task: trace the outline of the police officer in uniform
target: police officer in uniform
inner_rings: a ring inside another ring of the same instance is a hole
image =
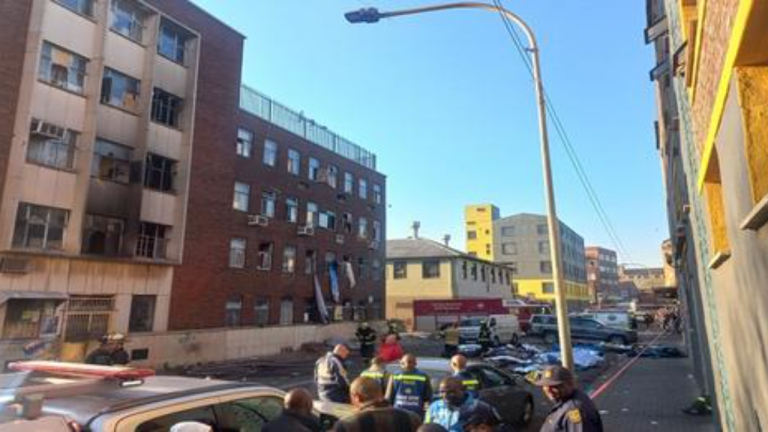
[[[542,387],[546,397],[556,404],[553,407],[541,428],[540,432],[603,432],[603,427],[600,415],[593,401],[584,393],[577,388],[573,374],[567,369],[560,366],[552,366],[545,369],[540,378],[534,383],[538,386]]]
[[[363,371],[360,376],[370,378],[374,380],[380,387],[382,394],[386,391],[389,379],[389,375],[386,370],[385,366],[385,362],[379,357],[374,357],[371,361],[370,367]]]
[[[461,354],[456,354],[451,359],[450,366],[453,373],[453,376],[459,379],[464,387],[465,391],[474,397],[478,397],[479,383],[477,377],[473,376],[466,370],[467,366],[467,358]]]
[[[385,398],[391,403],[394,408],[406,410],[417,414],[422,417],[424,416],[426,405],[430,403],[432,398],[432,391],[430,377],[425,373],[416,368],[417,362],[414,354],[405,354],[400,361],[402,371],[394,375],[390,378]]]
[[[349,392],[350,382],[349,384],[347,368],[344,363],[350,352],[348,347],[344,344],[339,344],[334,347],[333,351],[327,353],[316,362],[315,369],[315,380],[317,387],[320,401],[325,401],[343,403],[350,403]]]
[[[356,337],[360,343],[360,354],[366,364],[373,358],[374,351],[377,334],[375,330],[371,328],[367,322],[363,322],[356,331]]]

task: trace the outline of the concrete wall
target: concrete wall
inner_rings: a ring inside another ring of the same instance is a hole
[[[258,328],[218,329],[187,331],[179,331],[141,335],[132,335],[126,347],[130,351],[140,349],[149,349],[149,359],[145,361],[136,361],[132,363],[138,366],[157,367],[187,365],[203,362],[214,362],[259,356],[276,355],[288,349],[296,350],[306,343],[321,342],[331,339],[352,339],[358,323],[334,323],[326,326],[304,325]]]

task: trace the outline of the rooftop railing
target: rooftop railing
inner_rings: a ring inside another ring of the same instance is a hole
[[[297,112],[277,102],[250,87],[242,85],[240,95],[240,108],[265,120],[304,138],[309,141],[355,162],[372,170],[376,170],[376,155],[338,135],[310,119],[304,117],[302,113]]]

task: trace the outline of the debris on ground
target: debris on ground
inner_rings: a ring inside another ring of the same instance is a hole
[[[657,345],[655,346],[651,346],[647,348],[639,353],[641,357],[650,358],[677,358],[686,357],[686,355],[679,347],[670,345]]]
[[[560,359],[559,349],[557,345],[546,351],[531,345],[524,344],[519,346],[508,345],[491,349],[484,357],[485,360],[499,367],[524,375],[530,372],[541,370],[545,366],[559,363]],[[581,370],[592,368],[601,364],[604,360],[604,350],[600,347],[589,345],[575,345],[573,349],[574,362],[576,369]]]

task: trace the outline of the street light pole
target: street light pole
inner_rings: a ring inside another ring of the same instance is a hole
[[[559,226],[554,195],[546,116],[546,108],[539,59],[539,49],[534,35],[530,27],[517,15],[503,8],[484,3],[472,2],[458,2],[453,3],[387,12],[381,12],[374,8],[366,8],[345,14],[346,19],[351,23],[377,23],[381,18],[386,18],[452,9],[481,9],[503,14],[521,28],[525,34],[529,44],[527,50],[532,56],[533,69],[540,135],[541,152],[544,178],[545,194],[547,206],[547,219],[556,303],[556,308],[561,355],[561,364],[573,371],[573,358],[569,325],[565,287],[562,272],[562,260],[560,242]]]

